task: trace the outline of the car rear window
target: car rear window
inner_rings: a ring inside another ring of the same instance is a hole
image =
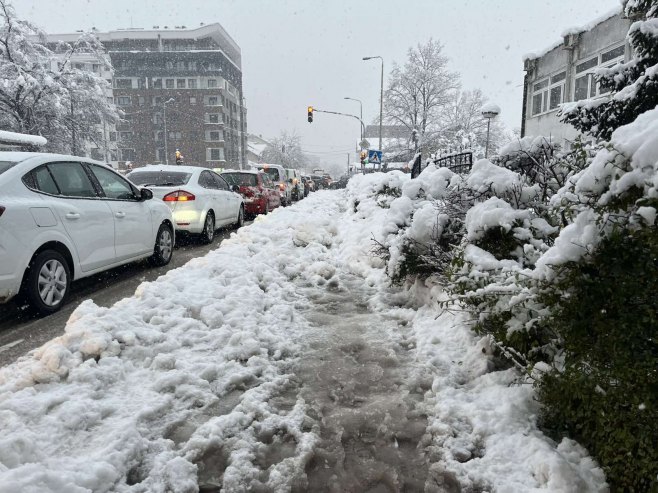
[[[192,174],[187,172],[167,171],[134,171],[127,175],[127,178],[135,184],[141,186],[179,186],[187,184]]]
[[[257,175],[250,173],[222,173],[222,177],[228,181],[230,185],[245,186],[257,186],[258,184]]]
[[[278,182],[280,178],[279,177],[279,170],[275,168],[263,168],[260,170],[270,176],[272,180]]]
[[[16,164],[16,162],[2,161],[0,161],[0,174],[1,174],[8,170]]]

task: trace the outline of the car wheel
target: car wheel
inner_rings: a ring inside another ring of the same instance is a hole
[[[245,221],[244,218],[244,209],[243,205],[240,205],[238,216],[237,220],[235,224],[236,229],[241,227],[243,226]]]
[[[63,256],[55,250],[45,250],[37,255],[31,262],[27,277],[26,292],[29,303],[40,313],[46,315],[56,312],[62,307],[69,292],[71,277],[69,265]]]
[[[173,255],[174,239],[173,233],[171,227],[166,224],[161,224],[157,234],[154,247],[154,251],[151,257],[149,257],[149,262],[155,266],[163,266],[169,263]]]
[[[204,223],[204,227],[201,236],[201,241],[205,244],[210,244],[214,240],[215,232],[215,221],[213,213],[209,211],[206,216]]]

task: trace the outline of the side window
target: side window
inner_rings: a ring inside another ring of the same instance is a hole
[[[98,181],[106,197],[111,199],[124,200],[138,200],[132,188],[128,182],[110,170],[100,166],[94,165],[89,165],[92,172]]]
[[[217,189],[219,188],[211,173],[208,171],[203,171],[200,175],[198,183],[202,187],[208,189]]]
[[[220,176],[215,174],[215,178],[217,182],[219,189],[228,191],[230,188],[228,184],[223,177]]]
[[[49,194],[55,195],[59,195],[59,190],[52,177],[47,167],[44,165],[32,171],[32,182],[35,189],[42,192]],[[30,182],[26,182],[26,184]]]
[[[62,196],[81,198],[95,198],[98,196],[91,182],[82,165],[76,162],[59,162],[48,164],[46,167],[50,172]]]

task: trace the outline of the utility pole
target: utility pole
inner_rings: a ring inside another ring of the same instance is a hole
[[[166,118],[166,105],[171,102],[172,102],[176,101],[172,98],[170,98],[170,99],[164,102],[163,105],[163,117],[164,129],[165,151],[165,164],[168,164],[168,140]]]
[[[350,170],[350,153],[347,153],[347,175],[349,178]]]
[[[363,57],[363,60],[369,60],[377,58],[381,60],[381,70],[380,93],[380,110],[379,133],[379,151],[383,151],[382,146],[382,136],[383,114],[383,91],[384,69],[384,62],[382,56],[372,56],[370,57]]]

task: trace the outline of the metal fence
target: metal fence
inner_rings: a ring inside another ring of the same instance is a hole
[[[472,168],[473,162],[473,154],[471,151],[467,151],[441,156],[424,162],[419,154],[417,154],[414,160],[412,170],[412,178],[417,177],[427,166],[431,161],[436,167],[445,167],[458,174],[468,174]]]

